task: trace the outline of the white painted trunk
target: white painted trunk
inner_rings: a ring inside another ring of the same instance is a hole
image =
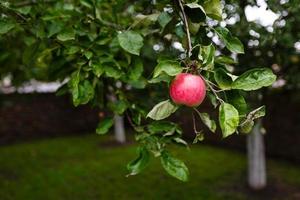
[[[115,115],[114,118],[114,126],[115,138],[117,142],[121,143],[125,143],[126,141],[126,135],[124,125],[124,118],[123,116]]]
[[[125,143],[126,141],[126,136],[124,124],[124,117],[116,114],[114,116],[114,128],[115,138],[117,142],[121,143]],[[117,101],[116,96],[112,94],[107,96],[110,101],[115,102]]]
[[[265,188],[267,183],[266,178],[266,164],[265,153],[264,138],[260,130],[261,129],[262,121],[258,120],[254,127],[252,131],[247,137],[247,141],[248,161],[248,183],[251,189],[258,190]]]

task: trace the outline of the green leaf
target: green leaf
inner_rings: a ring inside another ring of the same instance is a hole
[[[87,104],[94,96],[94,88],[91,83],[87,80],[83,80],[85,81],[82,83],[80,83],[80,70],[76,71],[71,75],[69,83],[68,83],[71,90],[72,95],[73,99],[73,103],[76,107],[77,106],[81,104]]]
[[[75,39],[75,33],[74,29],[70,28],[67,28],[69,29],[66,29],[57,35],[57,39],[64,42],[64,41],[73,40]]]
[[[58,33],[62,30],[63,30],[64,26],[64,24],[60,22],[53,22],[47,27],[48,31],[47,37],[49,38]]]
[[[140,51],[143,46],[143,38],[140,34],[133,31],[124,31],[126,32],[119,33],[118,36],[118,41],[121,47],[126,51],[132,54],[136,55],[140,55]]]
[[[216,122],[212,119],[210,117],[208,113],[203,113],[197,112],[199,115],[203,123],[208,127],[210,131],[215,132],[217,127],[216,126]]]
[[[184,10],[186,14],[191,21],[191,22],[196,23],[204,22],[206,18],[206,14],[205,11],[202,6],[196,3],[189,3],[184,5]]]
[[[232,64],[236,64],[236,62],[233,58],[226,56],[218,56],[215,60],[215,62],[222,65],[226,65],[226,64],[230,65]]]
[[[22,14],[26,15],[30,13],[32,7],[30,6],[25,6],[17,8],[14,9]]]
[[[68,46],[65,52],[67,53],[65,54],[72,55],[80,51],[80,47],[76,46]]]
[[[129,163],[128,162],[127,168],[130,172],[129,176],[130,175],[134,175],[139,174],[142,170],[146,168],[149,163],[150,158],[150,154],[148,150],[144,147],[140,147],[139,146],[138,151],[139,156],[134,160]]]
[[[232,79],[223,68],[220,68],[216,69],[214,74],[214,78],[220,88],[224,90],[228,90],[231,89],[232,81],[233,83]]]
[[[172,78],[172,77],[163,72],[158,76],[158,77],[150,79],[148,82],[150,83],[154,83],[152,84],[162,82],[167,82],[167,83],[171,82]]]
[[[62,96],[68,93],[69,91],[68,84],[64,84],[62,85],[56,90],[55,95],[58,96]]]
[[[106,57],[100,57],[99,60],[101,64],[105,67],[110,68],[108,67],[113,67],[117,69],[121,69],[121,67],[119,63],[114,59],[112,55],[110,55]]]
[[[23,63],[29,66],[33,65],[32,64],[36,58],[38,53],[39,53],[40,43],[41,42],[37,41],[35,42],[29,46],[25,48],[23,52],[22,59]]]
[[[163,29],[165,28],[167,24],[171,22],[172,18],[167,12],[163,12],[159,15],[158,20],[158,22],[162,28]]]
[[[242,133],[246,134],[250,133],[253,128],[254,125],[254,121],[252,120],[247,120],[243,122],[240,126],[239,131]]]
[[[118,79],[122,76],[122,71],[121,71],[114,66],[107,66],[109,65],[105,66],[105,68],[104,68],[106,76],[111,78]]]
[[[24,44],[25,42],[26,46],[30,46],[34,44],[36,41],[36,39],[34,37],[30,36],[25,36],[24,39]]]
[[[251,119],[252,120],[265,116],[266,110],[265,106],[262,106],[252,111],[247,115],[247,119]]]
[[[274,75],[271,69],[265,68],[257,68],[247,71],[241,75],[233,82],[232,87],[234,89],[239,89],[247,91],[255,90],[272,85],[273,82],[276,81],[276,75]]]
[[[177,36],[181,39],[183,39],[185,36],[185,32],[182,25],[181,26],[180,24],[176,26],[174,31]]]
[[[14,28],[16,24],[11,21],[8,21],[0,20],[0,35],[3,34],[7,33],[8,32]]]
[[[138,26],[136,25],[141,24],[145,26],[145,27],[149,26],[158,20],[158,18],[160,14],[159,13],[156,13],[147,15],[139,14],[134,17],[134,21],[135,20],[133,25],[131,26],[133,27]]]
[[[212,70],[214,66],[214,62],[215,48],[211,43],[210,45],[206,46],[201,46],[199,52],[198,59],[202,61],[202,63],[205,67],[203,68],[206,70]]]
[[[189,20],[188,23],[189,28],[190,32],[192,35],[196,35],[198,32],[201,26],[201,23],[194,23]]]
[[[174,138],[172,140],[178,144],[180,145],[184,145],[184,146],[188,147],[188,143],[186,141],[179,137]]]
[[[183,69],[182,68],[179,62],[170,60],[159,60],[158,63],[159,64],[155,67],[154,72],[153,78],[154,78],[158,77],[161,73],[165,72],[167,75],[171,76],[175,76],[180,73],[181,73]]]
[[[102,135],[106,134],[112,126],[113,124],[113,118],[107,118],[105,119],[101,122],[99,123],[97,128],[96,131],[97,134]]]
[[[91,51],[85,51],[84,54],[85,57],[89,60],[92,58],[93,54],[93,52]]]
[[[78,87],[78,86],[80,79],[80,71],[78,70],[76,71],[71,74],[69,83],[70,83],[72,87]]]
[[[95,75],[99,78],[104,72],[104,67],[99,63],[93,63],[92,66],[92,70]]]
[[[93,8],[93,4],[88,0],[80,0],[79,2],[84,6],[91,9]]]
[[[240,125],[240,132],[244,133],[248,134],[247,133],[251,132],[252,129],[254,125],[254,120],[261,117],[265,116],[265,106],[262,106],[252,111],[248,114],[246,118]]]
[[[109,102],[108,106],[113,112],[119,114],[117,115],[122,115],[128,107],[128,106],[127,102],[120,100],[119,100],[115,102]]]
[[[234,53],[238,53],[243,54],[244,52],[244,47],[240,40],[236,37],[232,36],[232,35],[228,29],[226,28],[221,27],[217,27],[215,30],[220,39],[223,41],[228,50],[229,50]]]
[[[146,133],[143,133],[136,136],[136,140],[139,141],[143,140],[146,147],[155,157],[157,157],[161,156],[161,151],[162,153],[163,148],[162,144],[159,138],[153,135],[150,135]]]
[[[172,135],[175,131],[179,133],[181,133],[179,128],[177,124],[171,122],[161,121],[155,121],[153,122],[147,126],[148,129],[150,133],[154,134],[157,133],[167,133]]]
[[[45,27],[43,26],[39,23],[37,23],[34,27],[33,25],[31,31],[37,38],[44,39],[42,38],[46,37]]]
[[[94,89],[92,85],[88,80],[84,80],[84,83],[78,84],[77,88],[75,85],[72,89],[73,102],[75,106],[77,106],[81,104],[87,104],[94,96]]]
[[[161,157],[161,162],[163,167],[169,175],[170,175],[180,180],[185,182],[188,181],[189,176],[189,172],[188,169],[184,163],[180,160],[174,157],[169,153],[167,151],[163,151]]]
[[[239,114],[235,107],[228,103],[225,103],[225,102],[221,104],[219,108],[219,121],[221,129],[223,134],[223,138],[227,137],[235,132],[238,126],[239,122]]]
[[[139,89],[143,89],[145,88],[147,84],[147,80],[143,77],[138,78],[140,79],[134,80],[129,80],[128,83],[129,84],[134,88]]]
[[[201,130],[201,132],[197,132],[195,137],[193,141],[193,144],[195,144],[199,142],[202,142],[204,139],[204,134]]]
[[[155,134],[153,133],[158,133],[167,132],[171,130],[173,130],[174,126],[174,124],[170,122],[160,121],[156,121],[152,123],[147,126],[148,129],[150,133]]]
[[[208,16],[212,18],[213,19],[220,21],[222,20],[222,12],[221,1],[219,0],[207,0],[205,1],[203,6],[205,11],[207,15]]]
[[[141,59],[136,59],[130,68],[128,73],[129,79],[134,80],[138,80],[141,76],[143,72],[143,63]]]
[[[216,97],[212,92],[208,92],[207,95],[211,103],[214,107],[215,108],[218,106],[219,102]]]
[[[252,119],[255,119],[265,116],[266,112],[266,110],[265,106],[262,106],[250,112],[249,115],[253,116],[252,117]]]
[[[154,120],[160,120],[164,119],[168,117],[178,109],[178,106],[175,105],[170,102],[170,100],[166,100],[162,102],[161,102],[153,107],[153,109],[147,114],[147,118],[148,117]]]
[[[245,116],[245,115],[247,111],[247,104],[244,98],[240,93],[238,90],[229,90],[231,91],[226,91],[226,96],[228,103],[232,104],[238,111],[241,116]]]
[[[77,99],[79,98],[79,90],[78,86],[80,81],[80,71],[78,70],[74,72],[73,72],[70,77],[70,79],[68,83],[69,88],[70,87],[72,95],[73,101],[74,105],[76,100]]]

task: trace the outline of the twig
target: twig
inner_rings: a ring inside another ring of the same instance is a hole
[[[107,21],[102,18],[100,11],[99,12],[98,18],[97,18],[100,22],[101,23],[104,25],[109,26],[116,29],[122,29],[122,27],[120,25]]]
[[[16,11],[16,10],[11,8],[7,6],[6,6],[0,2],[0,5],[1,7],[10,11],[19,17],[24,21],[27,22],[28,21],[26,17],[25,17],[21,14]]]
[[[183,21],[185,28],[187,36],[188,43],[187,52],[188,58],[190,58],[192,54],[192,46],[190,32],[188,22],[184,9],[183,5],[181,0],[177,0],[182,14]]]
[[[216,84],[206,79],[205,81],[216,87],[218,87]]]
[[[126,116],[129,123],[135,132],[139,133],[144,132],[145,125],[136,125],[132,120],[132,119],[129,114],[129,113],[128,109],[125,113]]]
[[[195,107],[193,109],[196,111],[200,118],[201,114]]]
[[[129,115],[128,111],[124,112],[126,113],[126,116],[128,121],[133,128],[135,128],[135,126],[132,121]]]
[[[32,1],[25,1],[17,3],[14,4],[15,7],[21,7],[33,5],[40,3],[54,3],[58,1],[50,0],[39,1],[35,0],[30,0]]]
[[[192,112],[193,128],[196,135],[198,132],[196,127],[196,123],[194,113]]]
[[[224,102],[218,95],[215,89],[211,86],[211,82],[207,80],[204,78],[203,79],[206,83],[206,84],[216,97],[216,98],[220,103],[224,103]]]

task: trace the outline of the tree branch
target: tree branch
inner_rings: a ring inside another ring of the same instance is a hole
[[[58,1],[50,0],[39,1],[35,0],[30,0],[32,1],[27,1],[19,2],[14,4],[15,7],[21,7],[33,5],[40,3],[54,3]]]
[[[208,80],[207,80],[203,77],[202,76],[203,80],[207,83],[206,84],[213,93],[218,101],[221,103],[224,103],[223,99],[221,99],[218,95],[216,91],[211,85],[212,84],[214,83],[212,83]]]
[[[187,52],[188,58],[190,58],[192,54],[192,46],[190,32],[188,22],[184,9],[182,2],[182,0],[177,0],[178,2],[178,4],[180,8],[180,10],[182,14],[183,21],[185,28],[187,36],[188,43]]]
[[[25,17],[21,14],[15,10],[5,5],[0,2],[0,7],[1,7],[7,10],[7,12],[9,12],[15,15],[20,18],[24,21],[27,22],[27,18]]]

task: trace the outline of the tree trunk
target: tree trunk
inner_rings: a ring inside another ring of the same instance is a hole
[[[124,125],[124,117],[122,116],[118,116],[120,115],[115,114],[114,119],[114,126],[115,138],[117,142],[122,143],[122,144],[126,142],[126,137]]]
[[[251,189],[258,190],[262,189],[266,187],[266,165],[265,152],[264,139],[262,134],[260,130],[261,129],[262,121],[258,120],[253,129],[251,134],[248,135],[247,139],[248,161],[248,183]]]
[[[124,124],[124,117],[116,114],[114,116],[114,129],[115,137],[116,141],[122,144],[126,142],[126,136]],[[116,96],[113,94],[107,96],[110,101],[114,103],[117,101]]]

